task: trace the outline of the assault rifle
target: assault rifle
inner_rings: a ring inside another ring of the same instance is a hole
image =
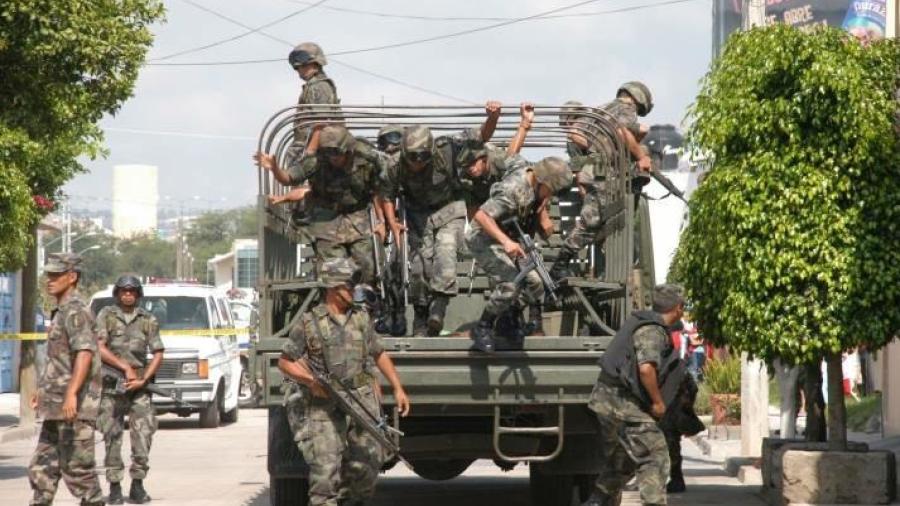
[[[412,469],[412,465],[400,455],[400,447],[389,436],[403,436],[404,433],[390,426],[387,422],[387,418],[380,413],[373,413],[350,387],[334,378],[331,374],[313,364],[308,358],[304,363],[314,378],[327,394],[330,399],[334,400],[341,411],[348,416],[361,428],[371,435],[385,450]],[[339,387],[340,391],[335,388],[335,384]]]
[[[687,203],[687,200],[683,192],[666,176],[659,170],[659,163],[656,157],[651,156],[652,161],[650,170],[647,174],[658,182],[672,195]],[[640,170],[636,170],[636,178],[642,178],[643,174]],[[644,177],[645,182],[640,184],[642,187],[648,180]]]
[[[550,297],[554,303],[558,300],[556,293],[558,286],[549,274],[539,250],[532,237],[525,233],[515,217],[505,221],[507,225],[513,225],[518,234],[518,241],[520,245],[525,253],[525,261],[519,265],[520,271],[513,281],[514,284],[518,286],[533,269],[537,273]]]
[[[400,218],[404,229],[402,233],[402,241],[399,241],[400,238],[395,238],[395,241],[399,242],[401,284],[404,295],[404,306],[408,304],[409,278],[409,252],[408,233],[409,235],[407,213],[404,199],[401,196],[398,200],[401,214]]]
[[[125,372],[106,364],[101,364],[101,374],[103,378],[115,383],[114,390],[117,395],[122,395],[127,392]],[[174,400],[177,406],[192,409],[199,409],[195,406],[182,400],[172,392],[152,383],[147,382],[142,389],[149,393]]]

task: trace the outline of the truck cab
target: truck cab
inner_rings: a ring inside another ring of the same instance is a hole
[[[216,428],[223,422],[236,422],[238,417],[238,399],[241,374],[240,351],[231,311],[227,300],[216,292],[213,287],[186,283],[166,282],[144,284],[144,295],[139,302],[140,306],[154,315],[159,322],[161,335],[165,348],[163,362],[154,379],[155,383],[192,405],[194,409],[179,406],[171,399],[155,396],[153,402],[159,414],[174,413],[183,418],[198,413],[201,428]],[[95,315],[104,307],[114,304],[112,289],[108,288],[93,295],[91,305]]]

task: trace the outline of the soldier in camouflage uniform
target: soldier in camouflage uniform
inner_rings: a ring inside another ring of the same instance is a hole
[[[486,352],[494,351],[494,325],[497,318],[512,308],[523,294],[524,303],[528,304],[531,333],[539,333],[541,329],[541,307],[544,295],[544,286],[536,272],[532,271],[524,278],[524,293],[512,282],[519,272],[516,260],[526,255],[516,240],[516,228],[506,223],[510,219],[518,221],[523,230],[528,230],[535,215],[547,209],[554,194],[571,185],[573,177],[565,161],[556,157],[548,157],[531,167],[519,169],[507,175],[503,180],[492,187],[490,197],[476,212],[465,240],[473,256],[491,280],[494,289],[479,321],[471,333],[475,349]],[[552,223],[548,218],[540,223],[542,236],[548,237],[552,232]]]
[[[385,200],[385,216],[394,236],[402,238],[402,234],[408,232],[410,272],[409,297],[414,307],[413,334],[419,336],[438,336],[442,330],[449,298],[459,293],[456,281],[457,267],[457,256],[465,224],[466,209],[460,175],[462,168],[456,155],[464,144],[490,141],[499,118],[500,106],[496,101],[486,104],[487,119],[480,129],[467,129],[457,135],[434,138],[429,128],[419,125],[405,128],[401,145],[401,155],[396,163],[382,174],[380,192]],[[403,200],[406,223],[399,223],[393,201],[400,196]]]
[[[123,504],[121,482],[124,476],[124,465],[121,453],[122,442],[127,414],[131,445],[132,463],[130,470],[131,485],[129,499],[131,503],[142,504],[152,500],[142,485],[149,469],[149,453],[153,435],[157,428],[157,420],[151,397],[143,388],[155,375],[163,359],[164,345],[159,334],[159,325],[156,317],[138,305],[143,293],[141,282],[133,275],[120,276],[114,285],[113,293],[116,303],[100,310],[95,321],[95,331],[103,364],[122,371],[126,379],[126,393],[117,393],[115,389],[115,379],[104,377],[104,389],[97,426],[104,435],[106,476],[110,484],[109,504]],[[148,365],[147,355],[149,351],[153,357]]]
[[[583,198],[580,218],[569,233],[551,270],[551,276],[557,279],[573,275],[568,268],[569,262],[577,257],[580,250],[591,244],[602,244],[606,234],[605,225],[618,210],[610,208],[605,199],[603,182],[608,171],[613,169],[617,154],[612,140],[598,129],[595,119],[584,117],[576,119],[580,106],[579,102],[571,101],[565,106],[560,119],[561,124],[571,125],[567,150],[577,175],[576,181]],[[652,110],[653,104],[650,91],[643,83],[629,82],[622,85],[617,92],[616,99],[602,106],[603,110],[614,118],[619,136],[623,139],[629,152],[641,170],[650,171],[651,159],[641,151],[639,141],[647,131],[638,123],[638,116],[643,117]]]
[[[324,371],[336,381],[353,387],[357,398],[362,399],[372,413],[379,413],[381,409],[372,387],[372,377],[365,367],[367,359],[371,359],[392,385],[396,403],[402,417],[409,413],[409,400],[400,382],[390,357],[386,354],[365,310],[354,307],[352,300],[353,285],[360,278],[352,260],[340,258],[327,260],[321,267],[318,279],[324,289],[324,301],[310,311],[292,328],[279,360],[279,369],[293,383],[286,395],[286,408],[289,422],[295,440],[309,467],[309,497],[311,506],[360,506],[374,494],[376,479],[383,463],[383,450],[372,437],[339,410],[310,372],[310,366]]]
[[[585,506],[618,506],[624,485],[636,474],[642,505],[666,505],[666,483],[671,469],[666,439],[657,423],[666,413],[658,375],[667,361],[677,357],[666,328],[680,319],[684,311],[684,300],[681,287],[674,285],[660,285],[653,292],[653,311],[637,311],[622,325],[600,362],[601,371],[587,407],[595,412],[600,423],[599,434],[603,451],[602,468],[595,485],[595,491]]]
[[[399,156],[401,142],[403,134],[403,127],[395,124],[388,124],[378,130],[376,143],[378,150],[390,157]]]
[[[56,299],[57,306],[53,313],[47,340],[47,363],[32,404],[43,420],[38,443],[28,470],[33,496],[30,505],[51,505],[61,476],[72,495],[80,499],[82,506],[102,506],[104,502],[95,467],[94,448],[94,431],[101,398],[100,356],[92,329],[92,316],[87,303],[78,292],[81,258],[73,253],[52,254],[44,270],[48,278],[47,286],[49,295]]]
[[[272,204],[308,199],[310,204],[309,233],[313,238],[313,246],[319,261],[340,257],[351,257],[362,269],[364,283],[374,285],[374,267],[371,237],[373,233],[383,239],[385,234],[384,223],[376,221],[374,231],[369,220],[369,203],[379,206],[374,197],[379,174],[387,169],[387,162],[384,156],[367,143],[354,138],[346,128],[334,124],[323,128],[311,156],[288,166],[286,184],[295,185],[308,184],[294,189],[286,195],[269,197]],[[281,171],[273,155],[258,153],[256,157],[262,167],[277,172]]]
[[[326,75],[323,68],[327,63],[326,55],[318,44],[311,42],[305,42],[296,46],[289,55],[288,60],[304,83],[301,93],[298,99],[298,105],[317,104],[327,104],[336,105],[340,103],[334,82]],[[312,131],[308,126],[295,125],[294,142],[287,152],[288,160],[302,156],[302,147],[307,145]],[[299,107],[297,112],[303,112],[307,108]]]

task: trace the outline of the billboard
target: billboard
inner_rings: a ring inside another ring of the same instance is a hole
[[[872,40],[885,37],[887,0],[765,0],[766,23],[784,23],[804,29],[809,29],[822,25],[844,28],[862,40]],[[742,0],[715,0],[713,4],[713,54],[717,56],[729,35],[742,27]]]

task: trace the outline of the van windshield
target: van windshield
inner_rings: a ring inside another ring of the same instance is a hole
[[[147,296],[140,299],[140,306],[158,318],[161,330],[209,330],[209,318],[206,300],[201,297],[167,296]],[[114,299],[109,297],[95,299],[91,305],[95,315],[104,307],[114,304]]]

